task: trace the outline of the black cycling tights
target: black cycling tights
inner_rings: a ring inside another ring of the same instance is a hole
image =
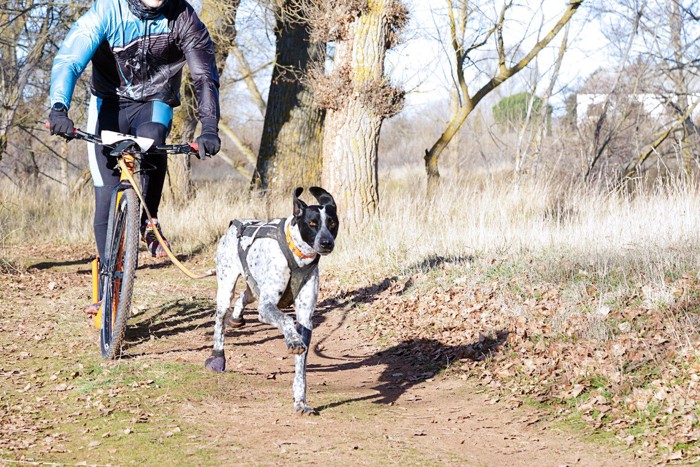
[[[91,131],[97,134],[104,129],[154,139],[154,145],[163,145],[171,126],[172,110],[161,102],[120,102],[103,100],[92,97],[88,126]],[[119,184],[119,172],[116,168],[116,158],[108,156],[110,149],[100,145],[93,145],[89,149],[90,166],[95,187],[95,210],[94,227],[95,237],[100,257],[104,257],[104,250],[112,189]],[[157,216],[167,168],[167,155],[155,153],[146,155],[141,162],[141,183],[146,205],[153,216]],[[145,222],[146,215],[144,210],[141,222]]]

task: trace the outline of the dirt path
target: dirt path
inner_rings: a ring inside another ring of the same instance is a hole
[[[90,251],[67,248],[41,251],[47,259],[27,258],[28,273],[0,276],[0,302],[3,318],[0,328],[0,457],[4,460],[164,465],[277,464],[281,463],[339,465],[429,464],[444,465],[634,465],[634,457],[620,449],[584,441],[540,410],[496,399],[465,380],[417,366],[395,346],[383,350],[365,341],[357,313],[347,308],[321,308],[317,314],[308,371],[308,402],[320,412],[319,417],[297,417],[292,414],[293,359],[284,353],[284,342],[279,332],[256,321],[254,310],[246,311],[247,325],[226,335],[227,371],[219,376],[202,368],[211,344],[214,281],[188,281],[167,264],[144,258],[138,274],[134,316],[131,320],[126,357],[116,363],[99,361],[96,344],[97,332],[82,318],[80,310],[88,297],[85,260]]]

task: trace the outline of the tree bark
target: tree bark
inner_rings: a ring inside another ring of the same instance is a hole
[[[296,0],[287,0],[276,9],[276,61],[273,71],[265,115],[264,125],[253,184],[263,190],[288,190],[298,186],[316,185],[320,183],[322,158],[321,147],[325,112],[314,105],[313,95],[303,79],[312,66],[325,60],[325,44],[310,41],[309,27]],[[295,20],[291,16],[291,12],[297,13]]]
[[[379,202],[377,163],[379,138],[383,120],[389,115],[382,107],[386,102],[371,101],[373,97],[381,93],[380,88],[390,89],[384,77],[384,63],[388,42],[389,27],[387,13],[387,8],[393,0],[370,0],[366,9],[351,26],[347,40],[338,41],[336,48],[336,74],[348,70],[350,84],[342,104],[328,110],[324,132],[323,163],[323,185],[334,196],[345,225],[351,229],[365,225],[378,214]]]

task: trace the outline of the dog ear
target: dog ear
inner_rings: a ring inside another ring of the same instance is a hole
[[[303,193],[303,187],[296,187],[294,194],[293,213],[294,217],[299,217],[303,215],[303,213],[307,206],[303,201],[298,198]]]
[[[331,194],[322,188],[313,186],[309,189],[311,193],[317,200],[321,205],[325,206],[329,206],[336,207],[335,202]]]

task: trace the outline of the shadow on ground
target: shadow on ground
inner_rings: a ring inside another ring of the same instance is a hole
[[[384,367],[376,385],[372,387],[376,394],[350,398],[318,407],[319,411],[358,401],[369,401],[379,404],[391,404],[412,387],[427,380],[448,367],[452,362],[466,359],[476,361],[480,361],[496,353],[507,340],[508,331],[498,331],[491,337],[481,335],[477,342],[454,346],[445,345],[436,340],[423,338],[408,340],[378,352],[368,357],[346,357],[348,361],[340,364],[318,365],[309,365],[309,373],[345,371],[367,367],[380,366]]]
[[[78,265],[83,265],[88,268],[90,267],[90,263],[94,258],[94,256],[89,256],[83,258],[74,260],[58,261],[48,261],[36,263],[31,265],[27,267],[27,271],[38,270],[45,270],[55,268],[71,266]]]
[[[326,337],[315,343],[312,350],[316,356],[331,362],[327,364],[309,364],[308,373],[343,372],[362,368],[381,367],[381,373],[373,387],[374,394],[349,398],[319,407],[319,411],[359,401],[369,401],[379,404],[391,404],[412,387],[423,382],[449,367],[451,363],[460,360],[482,360],[498,352],[508,338],[508,332],[503,330],[488,334],[480,334],[478,341],[454,346],[446,345],[434,339],[422,338],[408,340],[370,355],[354,355],[332,356],[324,353],[320,344],[326,341],[346,323],[350,311],[354,305],[373,303],[380,294],[394,287],[394,293],[403,294],[411,284],[411,279],[402,284],[397,277],[390,277],[370,286],[365,287],[327,299],[320,303],[314,316],[314,326],[317,327],[326,320],[326,313],[337,308],[344,309],[334,328],[324,333]],[[211,299],[173,300],[157,310],[144,313],[130,322],[127,341],[130,357],[155,353],[151,352],[139,352],[139,345],[152,339],[172,338],[181,334],[201,329],[208,340],[197,347],[172,349],[154,352],[163,354],[186,351],[199,351],[211,348],[213,329],[213,303]],[[243,312],[249,318],[246,327],[227,330],[227,345],[246,348],[270,341],[283,339],[282,334],[267,325],[256,322],[255,312],[249,308]],[[406,272],[427,271],[450,264],[467,262],[474,258],[448,259],[436,256],[417,263]]]
[[[140,349],[143,344],[152,340],[174,338],[180,335],[202,328],[212,327],[213,321],[213,314],[209,300],[204,299],[184,300],[172,301],[156,309],[143,312],[131,318],[128,323],[124,348],[126,354],[121,358],[131,358],[139,356],[198,350],[204,350],[210,347],[209,343],[193,348],[182,348],[159,351],[144,351]]]

